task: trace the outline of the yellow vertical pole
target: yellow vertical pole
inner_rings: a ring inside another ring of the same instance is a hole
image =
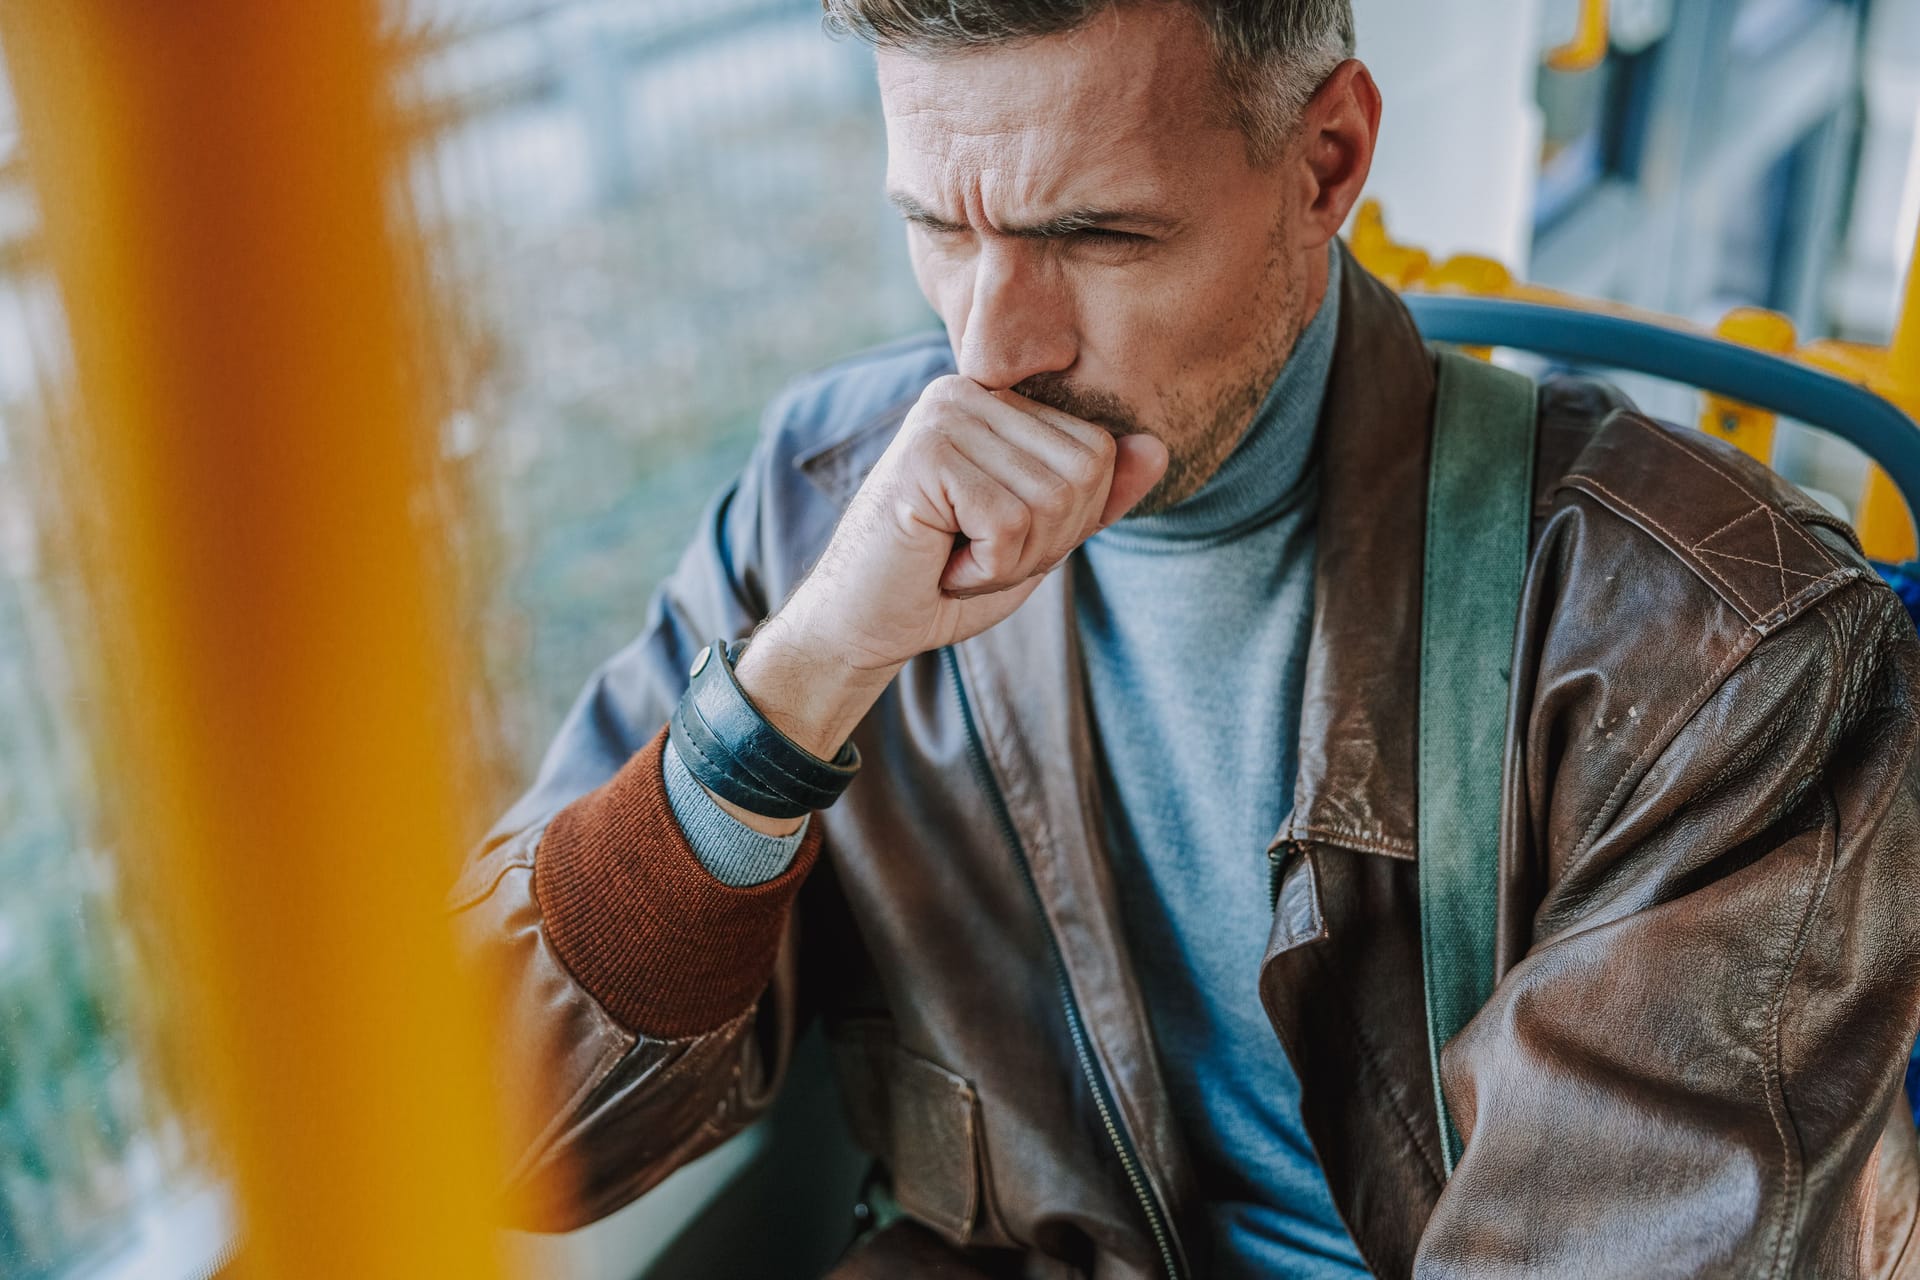
[[[127,856],[143,861],[174,940],[194,1076],[205,1084],[242,1217],[241,1274],[276,1277],[486,1277],[503,1271],[487,1221],[501,1152],[471,995],[459,985],[440,901],[456,844],[447,662],[450,628],[411,507],[430,447],[404,382],[382,69],[368,0],[280,3],[244,0],[0,0],[0,43],[14,84],[46,241],[67,309],[93,472],[88,502],[102,511],[115,608],[102,614],[127,800]]]
[[[1718,395],[1708,394],[1704,397],[1699,429],[1731,443],[1764,464],[1772,465],[1777,415]],[[1723,317],[1716,330],[1721,337],[1767,352],[1790,356],[1799,344],[1792,322],[1782,314],[1756,307],[1736,307]]]
[[[1915,255],[1910,259],[1899,316],[1890,348],[1889,373],[1894,386],[1907,394],[1920,395],[1920,226],[1916,226]]]
[[[1884,380],[1874,389],[1920,421],[1920,229],[1916,230],[1916,249],[1909,263],[1900,311],[1889,350]],[[1887,474],[1877,466],[1871,468],[1856,524],[1867,553],[1897,562],[1912,559],[1917,551],[1915,528],[1909,512]]]

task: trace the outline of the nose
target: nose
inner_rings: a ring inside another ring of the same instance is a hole
[[[1076,361],[1077,347],[1071,311],[1056,272],[1039,260],[1038,246],[1020,242],[994,244],[990,241],[976,254],[971,294],[956,352],[959,373],[991,390],[1007,389],[1036,374],[1067,370]]]

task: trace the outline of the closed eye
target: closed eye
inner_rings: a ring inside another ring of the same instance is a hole
[[[952,233],[964,228],[941,217],[928,205],[904,191],[889,190],[886,197],[909,226],[934,234]]]

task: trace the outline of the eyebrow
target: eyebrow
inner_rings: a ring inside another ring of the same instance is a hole
[[[1171,228],[1174,224],[1172,219],[1138,210],[1077,207],[1033,223],[996,227],[998,233],[1017,238],[1044,239],[1065,237],[1085,230],[1117,224],[1160,230]],[[938,231],[957,231],[966,229],[964,223],[955,223],[938,215],[914,197],[904,192],[888,192],[888,199],[906,220]]]

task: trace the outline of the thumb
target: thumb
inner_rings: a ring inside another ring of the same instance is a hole
[[[1152,434],[1137,433],[1117,437],[1114,470],[1108,496],[1098,526],[1103,529],[1120,518],[1139,501],[1163,476],[1168,466],[1169,456],[1166,446]]]

